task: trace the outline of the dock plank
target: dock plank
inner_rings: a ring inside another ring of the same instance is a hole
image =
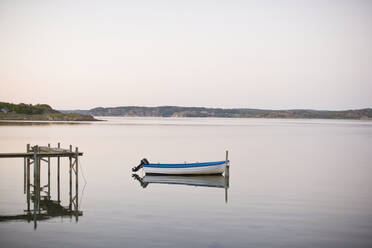
[[[39,157],[73,157],[77,155],[75,154],[77,153],[68,151],[67,153],[66,151],[60,152],[45,152],[41,151],[43,152],[38,152],[37,155]],[[32,158],[34,155],[33,151],[28,153],[0,153],[0,158]],[[78,155],[81,156],[83,155],[83,152],[79,152]]]

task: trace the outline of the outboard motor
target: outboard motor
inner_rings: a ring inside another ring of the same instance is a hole
[[[136,172],[140,169],[145,165],[149,164],[149,161],[145,158],[143,159],[142,159],[139,165],[135,167],[132,168],[132,171],[135,172]]]

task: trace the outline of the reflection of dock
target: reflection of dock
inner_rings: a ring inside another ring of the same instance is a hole
[[[62,206],[59,201],[52,200],[47,197],[42,197],[39,203],[35,202],[39,207],[39,209],[35,211],[29,208],[25,210],[26,214],[12,215],[0,216],[0,222],[23,220],[28,222],[35,221],[45,220],[56,217],[63,217],[82,216],[82,211],[78,211]],[[38,199],[35,197],[31,197],[32,202]],[[35,222],[35,229],[37,223]],[[36,215],[34,214],[36,211]]]
[[[37,226],[37,221],[48,219],[59,216],[75,216],[76,221],[78,221],[78,217],[82,215],[82,211],[79,211],[78,192],[78,167],[79,163],[78,159],[83,153],[78,151],[78,147],[73,152],[71,144],[69,149],[62,149],[58,142],[58,148],[53,148],[49,146],[33,146],[31,150],[28,144],[26,153],[1,153],[0,158],[24,158],[24,193],[26,194],[27,204],[26,214],[7,216],[0,216],[0,221],[25,220],[29,222],[33,220],[35,229]],[[60,160],[64,157],[69,158],[69,205],[66,207],[61,205],[60,194]],[[51,179],[50,172],[51,158],[57,158],[57,200],[53,200],[50,193]],[[45,162],[47,164],[48,174],[48,184],[42,187],[40,184],[41,174],[41,162]],[[75,174],[75,193],[73,197],[72,174]],[[31,184],[31,176],[30,169],[31,165],[34,165],[33,180],[33,184]],[[31,201],[33,204],[33,209],[31,209]]]
[[[149,184],[159,184],[176,185],[180,185],[200,187],[223,188],[225,189],[225,201],[227,204],[228,198],[228,194],[227,196],[229,185],[229,173],[227,176],[217,175],[197,175],[193,176],[163,175],[145,175],[143,178],[136,174],[132,174],[132,177],[136,179],[140,183],[143,188],[149,187]]]

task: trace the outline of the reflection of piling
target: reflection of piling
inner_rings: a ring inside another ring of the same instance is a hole
[[[225,203],[229,202],[228,201],[228,189],[229,188],[225,187]]]
[[[225,201],[227,204],[228,200],[228,191],[230,180],[229,174],[227,173],[224,178],[225,180]],[[227,171],[229,170],[229,167],[226,167]]]

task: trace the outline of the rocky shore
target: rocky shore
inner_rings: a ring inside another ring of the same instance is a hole
[[[43,121],[100,121],[96,119],[91,115],[73,114],[75,113],[67,114],[42,114],[30,115],[22,114],[10,113],[8,114],[0,113],[0,120],[22,120]]]

